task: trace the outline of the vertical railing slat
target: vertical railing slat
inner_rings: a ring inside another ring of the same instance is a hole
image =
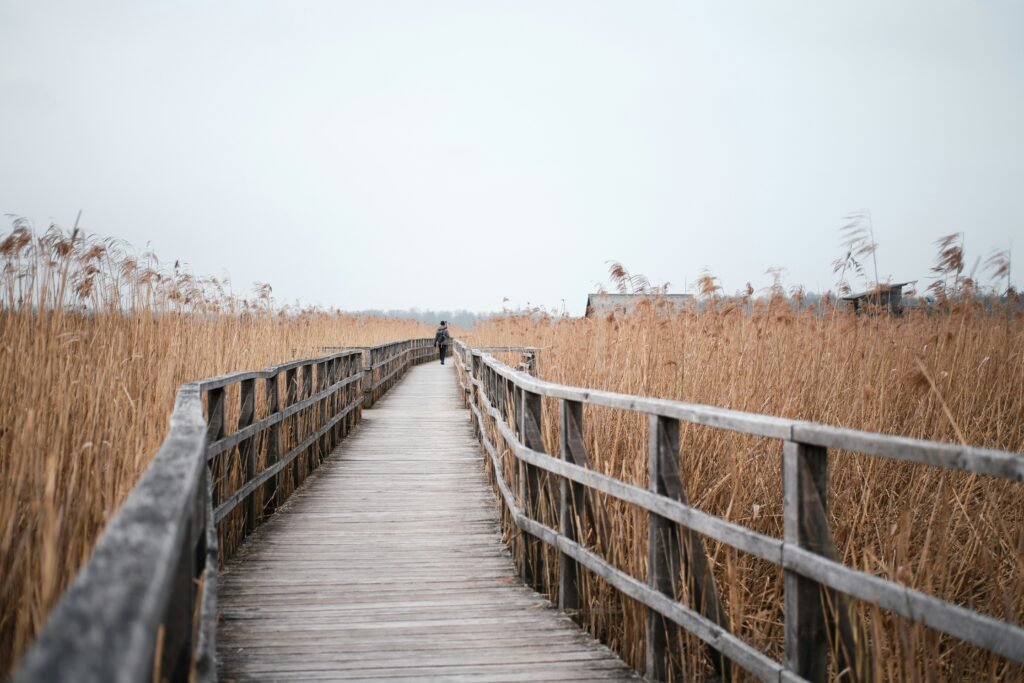
[[[280,409],[279,373],[275,372],[265,380],[265,391],[268,417],[279,414]],[[267,468],[277,463],[281,453],[281,423],[279,422],[270,427],[268,431],[266,459]],[[265,514],[270,514],[275,511],[279,503],[278,496],[278,485],[281,474],[270,478],[264,486],[263,499],[264,503],[263,508]]]
[[[820,584],[787,569],[784,574],[785,638],[785,660],[787,668],[812,682],[824,681],[827,677],[827,660],[828,646],[822,593]],[[826,449],[787,441],[783,449],[784,542],[807,548],[815,541],[806,534],[809,524],[816,521],[808,517],[827,510],[828,459]]]
[[[305,400],[313,395],[313,376],[314,368],[312,363],[306,363],[301,366],[302,376],[301,399]],[[305,420],[305,428],[300,438],[304,441],[315,431],[314,422],[315,406],[310,406],[302,410]],[[318,447],[315,441],[307,449],[305,455],[306,467],[305,476],[309,476],[315,468]]]
[[[255,411],[255,379],[245,379],[240,382],[240,408],[238,426],[239,430],[249,426],[253,423]],[[242,441],[239,445],[239,456],[243,467],[244,475],[243,486],[256,477],[257,451],[254,438],[250,437]],[[245,522],[244,526],[246,536],[256,528],[258,522],[255,490],[245,498],[245,504],[244,508]]]
[[[648,512],[648,585],[674,600],[678,599],[678,587],[681,563],[681,547],[677,524],[655,513]],[[649,419],[649,491],[674,498],[682,488],[679,470],[679,421],[652,414]],[[666,681],[671,674],[674,680],[686,680],[682,659],[678,650],[678,626],[648,607],[646,621],[645,676],[649,681]]]
[[[583,403],[563,399],[560,403],[560,454],[563,461],[580,466],[588,466],[583,427]],[[583,528],[585,516],[585,488],[582,484],[560,478],[559,532],[573,542],[585,543],[585,532]],[[581,607],[580,584],[580,569],[575,559],[562,552],[559,559],[559,589],[558,604],[560,609],[575,615]]]
[[[285,408],[295,404],[298,399],[298,368],[292,367],[285,370]],[[300,442],[300,427],[301,411],[291,415],[288,419],[288,450],[295,448]],[[298,488],[302,480],[301,469],[301,457],[294,457],[290,464],[292,479],[292,491]]]
[[[522,442],[526,447],[539,452],[545,452],[542,436],[542,396],[522,389],[520,406]],[[524,556],[521,571],[524,582],[539,592],[543,592],[545,572],[543,549],[539,539],[529,534],[522,534]],[[519,486],[522,510],[530,519],[539,520],[541,493],[541,477],[539,468],[519,460],[520,475]]]

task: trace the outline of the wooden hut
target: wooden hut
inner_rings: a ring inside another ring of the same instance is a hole
[[[842,300],[849,302],[854,312],[859,313],[866,311],[877,311],[888,312],[897,317],[903,313],[902,296],[902,289],[913,281],[899,283],[885,283],[877,285],[871,290],[843,297]]]

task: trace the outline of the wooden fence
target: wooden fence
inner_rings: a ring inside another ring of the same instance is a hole
[[[239,372],[183,385],[178,392],[166,439],[131,494],[105,528],[88,561],[48,619],[47,624],[22,661],[14,682],[51,681],[113,682],[215,680],[216,577],[223,560],[325,459],[360,419],[361,409],[379,399],[413,365],[433,358],[432,339],[412,339],[360,349],[348,347],[314,359],[300,360],[253,372]]]
[[[645,670],[649,680],[666,680],[673,662],[681,662],[673,629],[681,627],[707,644],[712,665],[726,678],[734,664],[764,681],[826,680],[829,652],[836,659],[833,670],[849,681],[869,678],[871,650],[856,637],[856,615],[848,598],[862,600],[1017,662],[1024,663],[1024,628],[968,609],[892,581],[851,568],[838,562],[827,517],[828,448],[954,469],[1024,483],[1024,455],[882,435],[713,407],[578,388],[546,382],[512,368],[485,352],[456,342],[457,365],[476,431],[490,459],[489,471],[500,494],[504,524],[525,532],[512,537],[523,580],[540,590],[547,571],[541,543],[556,549],[558,606],[570,612],[580,608],[581,566],[647,608]],[[689,506],[679,468],[680,421],[783,441],[783,539],[768,536]],[[784,661],[778,662],[731,633],[703,544],[702,535],[781,567],[784,575]],[[583,406],[587,404],[647,414],[649,488],[639,487],[589,469],[584,439]],[[646,510],[648,530],[647,578],[641,582],[586,547],[587,524],[599,511],[589,509],[594,491]],[[548,455],[541,437],[542,398],[559,403],[560,457]],[[542,496],[551,496],[550,477],[560,484],[553,505],[557,530],[539,521]],[[678,601],[682,575],[693,605]]]

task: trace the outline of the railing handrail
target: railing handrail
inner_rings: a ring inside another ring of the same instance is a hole
[[[259,521],[252,494],[263,487],[272,507],[279,502],[277,482],[286,466],[294,462],[293,484],[300,484],[298,461],[306,454],[309,472],[357,420],[368,395],[379,399],[410,366],[433,356],[427,339],[411,339],[361,348],[346,348],[316,357],[294,360],[257,371],[235,372],[187,383],[179,387],[166,438],[140,480],[102,532],[88,561],[50,614],[42,631],[26,652],[13,679],[14,683],[57,680],[134,683],[155,678],[187,681],[194,666],[195,681],[216,680],[216,592],[218,567],[222,557],[217,525],[245,502],[244,533],[249,533]],[[236,450],[245,467],[245,481],[215,507],[211,470],[217,458]],[[241,409],[237,431],[224,435],[225,389],[234,384],[240,385]],[[267,416],[255,421],[256,380],[264,381]],[[266,467],[257,473],[256,436],[266,434]],[[363,360],[392,347],[401,348],[365,373]],[[293,447],[286,453],[278,453],[283,429],[292,428]],[[363,390],[369,376],[386,365],[391,373]],[[284,402],[279,402],[282,372],[286,381]],[[304,438],[297,420],[307,417]],[[202,414],[205,394],[208,416]]]
[[[345,350],[320,356],[289,361],[278,365],[273,365],[258,371],[244,371],[234,372],[208,378],[194,382],[202,391],[222,387],[249,379],[265,379],[285,371],[306,365],[334,360],[360,354],[360,348],[346,348]]]
[[[1024,482],[1024,454],[864,431],[701,404],[627,394],[560,384],[540,379],[510,367],[481,349],[472,348],[473,354],[484,357],[484,362],[499,375],[515,383],[518,387],[546,397],[571,400],[600,406],[658,415],[701,425],[752,435],[858,452],[864,454],[959,470]]]
[[[88,560],[48,618],[47,624],[27,653],[13,679],[16,683],[32,681],[138,681],[153,678],[156,634],[164,622],[174,590],[175,567],[191,558],[184,557],[182,539],[191,532],[209,540],[207,509],[198,511],[201,524],[192,524],[190,505],[207,483],[204,453],[206,424],[201,411],[199,384],[195,382],[183,385],[178,391],[168,434],[149,467],[104,530]],[[196,652],[197,666],[209,672],[214,669],[214,653],[208,649]],[[206,635],[203,642],[210,643],[208,630],[213,628],[213,612],[204,615],[201,629]],[[215,536],[201,554],[208,561],[207,551],[216,552]],[[214,596],[203,594],[204,603]],[[191,609],[186,612],[191,624]]]
[[[484,351],[457,342],[456,360],[479,438],[488,456],[507,521],[560,552],[559,601],[561,608],[578,608],[578,566],[584,566],[648,608],[647,673],[654,681],[664,677],[671,645],[660,624],[663,617],[696,635],[710,647],[763,680],[801,680],[822,678],[828,646],[819,640],[826,628],[807,628],[826,619],[819,592],[823,588],[839,597],[840,605],[827,615],[836,629],[850,630],[855,617],[844,602],[848,594],[1017,662],[1024,662],[1024,627],[942,600],[899,583],[848,567],[829,554],[832,543],[826,513],[827,447],[1023,481],[1024,455],[858,431],[695,404],[573,387],[542,380],[511,368]],[[785,537],[780,540],[689,506],[679,478],[679,420],[784,441]],[[666,543],[663,536],[680,533],[701,534],[783,568],[786,578],[786,662],[777,662],[731,633],[725,622],[699,536],[687,536],[687,561],[706,565],[691,567],[708,598],[695,610],[674,599],[680,561],[679,544]],[[582,405],[586,403],[650,415],[650,489],[645,489],[588,468],[583,440]],[[648,583],[640,582],[579,543],[584,488],[645,508],[649,515]],[[530,516],[540,487],[537,470],[562,478],[558,531]],[[539,431],[542,395],[560,400],[561,457],[546,455]],[[520,553],[524,580],[538,586],[542,556],[527,544]],[[855,680],[865,677],[863,654],[853,640],[843,641],[855,651],[843,654]],[[498,439],[524,469],[511,468],[512,484],[505,481]],[[495,444],[488,436],[488,423],[496,432]]]

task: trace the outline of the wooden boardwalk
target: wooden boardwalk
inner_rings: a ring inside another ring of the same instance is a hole
[[[638,676],[605,647],[590,638],[545,599],[521,584],[499,534],[494,497],[483,472],[483,460],[460,396],[452,365],[429,364],[417,366],[371,410],[364,411],[363,422],[316,475],[244,544],[221,577],[218,667],[221,680],[562,681],[637,680]]]

